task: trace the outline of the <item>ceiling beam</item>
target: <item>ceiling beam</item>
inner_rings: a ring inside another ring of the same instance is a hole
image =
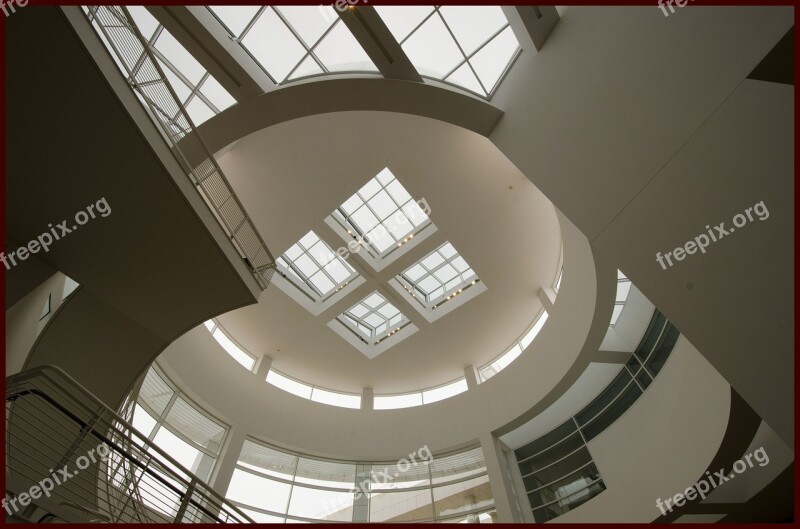
[[[541,50],[545,42],[560,18],[555,6],[529,6],[502,6],[503,11],[510,24],[511,28],[524,51]]]
[[[340,17],[381,73],[386,78],[422,82],[421,77],[374,7],[360,6],[337,11]]]
[[[275,84],[238,43],[234,41],[223,27],[204,6],[147,6],[148,10],[213,77],[239,102],[276,88]]]

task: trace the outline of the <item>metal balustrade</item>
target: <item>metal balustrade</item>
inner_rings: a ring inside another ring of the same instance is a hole
[[[275,270],[275,260],[206,144],[197,131],[194,123],[169,83],[161,66],[136,25],[127,8],[123,6],[90,6],[85,8],[86,16],[123,73],[128,83],[155,123],[183,169],[222,227],[262,289],[266,289]]]
[[[29,522],[63,521],[68,522],[139,523],[253,523],[250,518],[131,426],[129,422],[95,397],[62,370],[53,366],[42,366],[7,378],[6,400],[6,512]]]

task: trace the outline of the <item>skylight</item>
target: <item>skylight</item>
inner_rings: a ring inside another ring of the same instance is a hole
[[[520,47],[501,8],[497,6],[375,6],[378,12],[393,35],[421,75],[452,83],[482,96],[489,97],[519,52]]]
[[[208,6],[209,10],[215,15],[233,38],[243,47],[277,84],[308,76],[340,72],[377,72],[377,68],[331,6]]]
[[[618,282],[615,301],[615,305],[611,316],[610,326],[614,326],[617,322],[621,314],[623,308],[627,300],[631,287],[632,283],[622,272],[618,270]]]
[[[152,52],[156,57],[170,85],[195,125],[199,125],[236,102],[233,98],[222,86],[149,12],[144,6],[129,6],[128,10]],[[136,75],[136,70],[147,63],[141,57],[133,64],[134,76]],[[158,109],[170,119],[175,120],[178,116],[168,116],[164,109]],[[143,88],[145,95],[147,90]]]
[[[376,345],[398,331],[410,321],[379,292],[375,291],[364,299],[340,315],[337,319],[352,331],[363,341],[369,345]]]
[[[447,242],[400,274],[398,278],[414,298],[425,307],[431,310],[460,294],[467,288],[480,282],[478,277],[462,256],[455,249],[451,243]]]
[[[348,234],[364,241],[378,257],[382,257],[406,243],[429,224],[430,220],[427,214],[400,183],[388,168],[385,168],[339,207],[332,215],[347,230]]]
[[[289,276],[293,283],[315,301],[322,300],[330,294],[343,288],[359,274],[339,255],[334,251],[312,231],[308,233],[276,260],[280,271]]]

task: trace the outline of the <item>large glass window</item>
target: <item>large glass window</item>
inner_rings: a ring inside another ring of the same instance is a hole
[[[672,350],[680,334],[659,312],[655,311],[650,323],[634,354],[632,354],[619,373],[603,391],[573,417],[544,435],[515,450],[516,458],[525,488],[536,522],[544,523],[582,504],[603,491],[606,487],[585,444],[601,433],[630,408],[649,386]]]
[[[404,458],[397,463],[356,463],[317,459],[276,449],[249,438],[244,445],[226,496],[258,521],[291,523],[317,521],[344,522],[457,521],[468,519],[475,521],[481,514],[493,511],[494,504],[480,447],[439,458],[426,456],[424,460]]]
[[[500,6],[375,6],[391,32],[421,75],[451,83],[484,97],[490,97],[521,49]]]
[[[632,283],[619,269],[617,272],[618,277],[618,281],[615,300],[615,305],[612,314],[610,325],[612,327],[617,323],[629,295]]]
[[[149,49],[156,58],[169,83],[194,124],[199,125],[220,112],[233,105],[236,101],[208,71],[179,43],[177,39],[156,20],[144,6],[127,6],[128,11],[145,39]],[[140,69],[149,67],[143,52],[137,59],[128,61],[126,65],[132,72],[131,78],[137,78]],[[160,108],[152,99],[150,103],[169,121],[175,122],[179,121],[179,114],[172,115],[165,109]],[[124,75],[129,74],[118,60],[118,64]],[[148,89],[143,86],[142,91],[146,96]],[[94,8],[88,8],[90,18]],[[111,45],[101,37],[107,47]],[[116,53],[110,49],[112,56],[116,57]]]
[[[377,72],[377,68],[331,6],[209,6],[209,10],[215,15],[235,41],[239,43],[273,80],[277,84],[309,76],[342,72]]]
[[[228,429],[224,424],[207,414],[174,389],[162,374],[155,368],[150,368],[142,384],[136,403],[132,420],[134,427],[200,479],[205,481],[209,478],[220,453],[222,444]]]

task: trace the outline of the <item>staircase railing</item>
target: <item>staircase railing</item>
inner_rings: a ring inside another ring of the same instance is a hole
[[[8,378],[6,392],[6,499],[3,505],[7,513],[34,522],[52,521],[122,523],[253,523],[250,518],[203,482],[59,368],[52,366],[41,366]]]
[[[267,289],[275,268],[275,260],[209,149],[197,130],[186,109],[167,80],[161,66],[136,25],[127,8],[123,6],[90,6],[85,8],[87,17],[125,76],[127,81],[161,132],[183,169],[222,227],[262,289]]]

